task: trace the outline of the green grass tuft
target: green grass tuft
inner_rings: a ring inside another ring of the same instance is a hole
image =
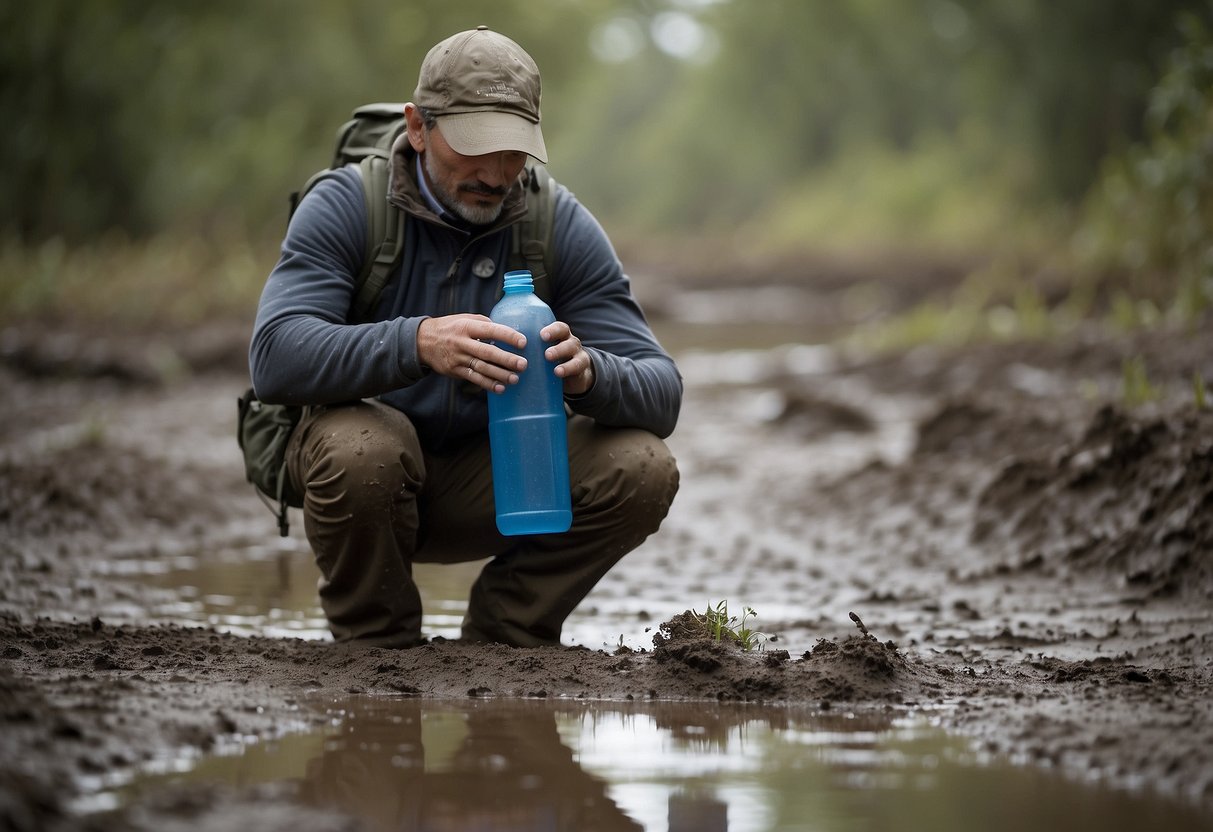
[[[1136,407],[1157,400],[1160,396],[1159,390],[1150,382],[1144,361],[1139,355],[1125,361],[1122,366],[1122,395],[1124,403],[1130,407]]]
[[[696,620],[702,626],[707,637],[714,641],[738,645],[743,651],[750,651],[756,648],[762,650],[766,640],[766,635],[747,626],[749,619],[758,617],[756,611],[752,607],[745,606],[740,619],[729,614],[727,601],[723,600],[714,606],[709,603],[703,614],[691,611]]]

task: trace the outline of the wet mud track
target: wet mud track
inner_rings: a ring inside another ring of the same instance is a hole
[[[246,490],[231,436],[234,402],[244,383],[214,336],[202,353],[224,356],[179,377],[156,374],[113,343],[104,362],[47,364],[34,340],[7,339],[0,451],[0,816],[11,829],[88,828],[101,820],[71,813],[72,802],[91,782],[187,751],[213,749],[240,737],[272,738],[324,719],[299,705],[312,695],[758,701],[833,710],[923,713],[989,751],[1124,790],[1145,789],[1213,812],[1213,412],[1193,406],[1193,373],[1213,383],[1213,336],[1191,332],[1111,338],[1087,334],[1053,344],[991,346],[956,352],[928,348],[875,360],[807,346],[740,353],[687,352],[678,356],[689,387],[682,422],[673,439],[684,486],[664,529],[616,568],[585,603],[584,614],[604,617],[601,641],[558,649],[504,650],[444,641],[397,653],[294,639],[238,636],[147,617],[162,591],[130,580],[103,564],[161,559],[274,536],[273,518]],[[298,807],[289,790],[160,796],[104,819],[104,828],[161,828],[166,820],[213,823],[259,821],[297,830],[356,828],[350,819]],[[677,615],[722,599],[759,610],[757,626],[771,637],[762,652],[744,653],[680,633]],[[1124,361],[1142,356],[1160,395],[1147,405],[1128,408],[1120,389]]]

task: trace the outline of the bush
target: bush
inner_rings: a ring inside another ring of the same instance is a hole
[[[1167,303],[1171,317],[1179,322],[1195,322],[1213,303],[1213,30],[1195,15],[1181,19],[1185,43],[1171,54],[1167,70],[1150,95],[1146,118],[1147,140],[1108,162],[1085,207],[1086,219],[1078,241],[1080,252],[1095,266],[1127,271],[1136,294]]]

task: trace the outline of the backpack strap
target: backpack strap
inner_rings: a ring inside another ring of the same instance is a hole
[[[388,200],[389,172],[389,160],[384,156],[374,153],[363,158],[359,165],[364,187],[368,233],[364,265],[356,280],[356,293],[351,306],[350,321],[357,322],[364,320],[370,315],[400,258],[404,240],[405,213]]]
[[[376,149],[371,154],[362,158],[357,168],[363,181],[364,202],[367,219],[367,232],[362,270],[355,277],[355,294],[351,303],[349,321],[362,322],[370,315],[390,277],[403,249],[405,213],[387,200],[390,164],[386,156]],[[300,191],[290,194],[292,216],[302,198],[321,180],[333,175],[333,169],[325,169],[314,174]]]
[[[515,264],[524,264],[531,272],[536,295],[546,302],[551,300],[550,274],[554,259],[547,254],[553,250],[552,241],[555,207],[554,183],[546,169],[539,164],[527,169],[524,186],[527,192],[527,212],[523,219],[514,225],[512,231],[511,258]]]

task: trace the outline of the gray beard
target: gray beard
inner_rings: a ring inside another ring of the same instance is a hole
[[[440,184],[436,172],[432,169],[430,155],[426,152],[422,157],[423,164],[429,179],[429,186],[436,200],[448,211],[456,215],[466,222],[473,225],[488,225],[494,222],[501,214],[504,203],[489,206],[469,205],[457,199],[455,195]]]

